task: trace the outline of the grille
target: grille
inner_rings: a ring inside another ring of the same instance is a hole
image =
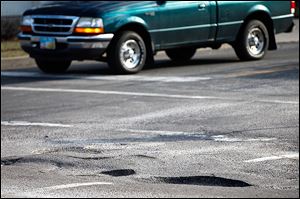
[[[35,26],[35,30],[41,32],[45,32],[50,33],[48,32],[55,33],[65,33],[70,31],[70,28],[60,27],[52,27],[44,26],[46,27],[42,26]]]
[[[45,19],[39,18],[35,18],[34,20],[34,24],[38,24],[45,25],[50,24],[65,25],[72,25],[73,21],[74,20],[68,19],[51,19],[43,18]]]
[[[79,17],[67,16],[33,16],[33,30],[35,33],[46,34],[63,35],[67,35],[72,34],[75,25],[79,19]]]

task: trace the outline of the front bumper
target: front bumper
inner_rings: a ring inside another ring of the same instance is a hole
[[[24,34],[20,33],[18,36],[22,49],[29,54],[32,58],[54,59],[73,60],[101,60],[102,55],[104,54],[115,34],[103,34],[95,36],[48,36],[55,39],[56,47],[54,50],[44,49],[40,49],[40,39],[45,36],[39,36]]]

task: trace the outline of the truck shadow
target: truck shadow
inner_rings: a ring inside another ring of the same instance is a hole
[[[26,83],[47,81],[70,80],[82,79],[92,77],[103,77],[116,76],[106,63],[96,62],[83,62],[81,63],[76,63],[72,65],[67,73],[59,75],[57,74],[45,74],[39,71],[38,67],[32,67],[25,69],[20,69],[5,71],[1,71],[1,85],[19,84]],[[211,65],[211,67],[220,65],[229,64],[235,64],[237,63],[244,64],[247,62],[242,62],[236,58],[215,58],[200,58],[191,60],[186,62],[178,63],[173,62],[167,59],[162,59],[156,60],[154,64],[145,67],[141,73],[141,74],[146,75],[152,71],[159,72],[161,69],[161,74],[168,72],[168,69],[182,69],[190,67],[198,67],[201,71],[201,67],[206,67]],[[242,78],[261,79],[299,79],[299,68],[291,71],[290,70],[278,72],[271,74],[254,75],[252,76],[244,77]],[[14,73],[18,75],[12,76],[8,75],[4,75],[5,72]],[[130,75],[128,80],[130,81]],[[24,73],[27,75],[22,75]]]
[[[113,76],[115,75],[106,63],[100,62],[78,62],[73,64],[67,72],[63,74],[45,74],[40,71],[36,66],[29,67],[22,69],[7,70],[1,71],[1,85],[19,84],[26,83],[46,81],[73,80],[82,78],[86,78],[98,76],[102,77]],[[173,62],[168,59],[164,59],[156,60],[154,64],[145,67],[141,73],[146,76],[148,72],[157,70],[157,71],[165,69],[174,68],[194,67],[198,66],[200,71],[202,67],[209,65],[216,65],[228,63],[235,63],[239,61],[237,59],[223,58],[214,58],[209,59],[194,59],[187,62],[177,63]],[[5,73],[13,73],[13,75],[5,75]],[[165,73],[168,71],[164,70],[163,72]]]
[[[187,61],[179,62],[175,62],[168,60],[160,60],[156,61],[154,65],[148,66],[145,67],[144,71],[151,70],[153,70],[163,68],[175,68],[193,66],[200,66],[198,67],[209,65],[214,65],[230,63],[235,63],[240,62],[238,59],[234,58],[228,58],[224,59],[224,58],[219,59],[213,58],[215,59],[194,59]]]
[[[145,73],[150,72],[156,70],[171,68],[181,68],[195,66],[199,66],[199,68],[209,65],[216,65],[230,63],[234,63],[241,62],[237,59],[233,58],[216,58],[212,59],[194,59],[189,61],[177,63],[167,59],[164,59],[156,60],[154,64],[148,65],[141,71],[141,73]],[[86,66],[84,63],[79,65],[71,67],[67,74],[74,75],[106,75],[114,75],[113,71],[109,69],[106,63],[98,63],[87,65]]]

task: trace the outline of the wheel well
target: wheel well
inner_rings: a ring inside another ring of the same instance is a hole
[[[118,29],[118,32],[117,30],[116,35],[120,35],[122,33],[120,32],[129,31],[133,31],[140,35],[144,40],[147,48],[148,52],[150,52],[150,56],[152,53],[152,56],[154,51],[153,49],[152,40],[150,35],[146,28],[142,25],[135,23],[129,23],[131,24],[127,24]]]
[[[266,12],[260,11],[252,13],[248,16],[247,17],[244,21],[244,23],[240,30],[240,32],[244,30],[243,29],[247,24],[250,20],[258,20],[265,24],[266,28],[268,29],[270,42],[269,49],[270,50],[276,50],[277,48],[277,47],[274,30],[274,26],[273,21],[270,16]]]

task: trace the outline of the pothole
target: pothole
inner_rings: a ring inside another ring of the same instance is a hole
[[[2,158],[1,161],[1,166],[10,166],[16,164],[20,164],[24,163],[27,164],[46,164],[53,165],[59,168],[70,167],[74,167],[74,164],[70,162],[67,162],[63,160],[60,160],[54,159],[50,157],[31,156],[25,156],[23,157],[10,157]]]
[[[21,163],[42,164],[53,165],[59,168],[64,168],[73,167],[75,166],[72,162],[63,160],[58,160],[50,158],[36,157],[32,157],[24,159],[23,160],[19,162]]]
[[[20,157],[9,157],[1,159],[1,166],[9,166],[15,164],[23,158]]]
[[[87,154],[85,153],[92,154],[102,154],[103,152],[102,150],[98,149],[92,149],[82,146],[62,146],[64,147],[60,147],[51,149],[45,148],[47,149],[41,149],[33,151],[32,154],[37,155],[50,154],[67,153],[74,153]]]
[[[147,183],[147,181],[151,183],[157,183],[176,184],[193,185],[204,186],[211,186],[230,187],[248,187],[253,185],[251,185],[246,182],[238,180],[229,179],[220,177],[210,176],[190,176],[188,177],[153,177],[149,179],[144,179]]]
[[[128,176],[136,174],[136,172],[134,170],[130,169],[122,169],[120,170],[113,170],[101,172],[101,174],[113,176],[115,177]]]
[[[133,157],[143,158],[148,159],[158,159],[156,157],[145,155],[133,155]]]
[[[67,155],[69,156],[65,156],[67,157],[76,159],[87,160],[105,160],[114,158],[112,157],[83,157],[75,156]]]
[[[103,151],[102,150],[87,148],[83,146],[68,146],[63,148],[62,147],[61,152],[71,152],[84,153],[88,153],[101,154]]]

